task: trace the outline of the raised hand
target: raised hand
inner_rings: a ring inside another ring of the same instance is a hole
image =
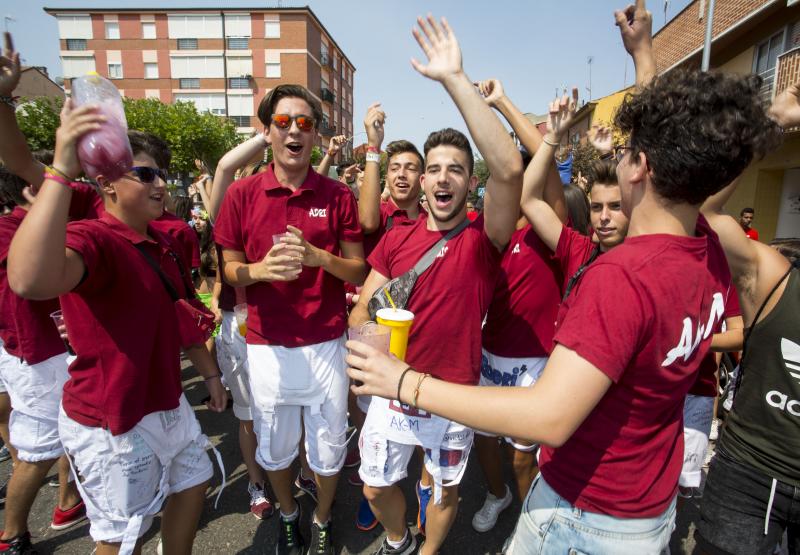
[[[19,81],[21,73],[20,56],[14,49],[12,38],[10,33],[4,32],[4,47],[0,61],[0,96],[11,96]]]
[[[618,10],[614,12],[616,24],[619,28],[624,47],[628,53],[632,56],[648,51],[652,48],[652,14],[646,9],[645,0],[636,0],[635,5],[631,4],[623,10]]]
[[[588,138],[590,143],[596,150],[602,154],[605,154],[611,152],[613,145],[613,133],[610,127],[594,124],[588,133]]]
[[[414,28],[412,33],[428,59],[428,63],[424,65],[413,57],[411,61],[412,67],[424,76],[436,81],[443,82],[452,77],[463,73],[461,51],[457,40],[445,18],[440,19],[442,24],[438,24],[433,16],[429,13],[426,20],[419,16],[417,20],[420,29]]]
[[[480,93],[489,106],[496,108],[498,103],[505,95],[503,87],[501,83],[498,79],[494,78],[478,82],[476,85]]]
[[[373,103],[369,107],[364,120],[364,124],[369,146],[380,148],[384,138],[384,126],[386,118],[385,112],[381,108],[381,103]]]
[[[785,90],[776,96],[771,105],[768,112],[769,116],[781,126],[787,128],[800,125],[800,82],[791,85]]]
[[[569,129],[572,124],[577,109],[578,97],[578,89],[573,87],[571,98],[565,95],[560,99],[557,99],[550,103],[549,108],[549,113],[547,125],[548,130],[559,140]]]
[[[81,136],[90,131],[98,129],[107,118],[103,115],[97,112],[97,106],[88,104],[74,109],[71,99],[66,99],[60,115],[61,124],[56,132],[56,142],[53,166],[71,178],[76,178],[81,172],[81,167],[77,155],[77,141]]]
[[[338,135],[331,138],[329,144],[327,153],[331,156],[335,156],[346,142],[347,138],[343,135]]]

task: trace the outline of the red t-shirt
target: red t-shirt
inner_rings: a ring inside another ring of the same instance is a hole
[[[484,231],[483,217],[479,217],[455,237],[448,241],[439,256],[417,280],[406,308],[416,315],[410,333],[406,361],[417,369],[449,382],[475,385],[479,381],[481,357],[481,323],[490,303],[502,255],[492,243]],[[383,237],[369,258],[369,262],[374,270],[388,278],[398,277],[413,267],[448,231],[428,231],[426,218],[420,218],[414,224],[394,227]]]
[[[392,226],[400,224],[407,224],[413,222],[408,216],[407,211],[399,208],[390,197],[388,201],[380,203],[380,223],[378,228],[373,232],[364,236],[364,248],[365,258],[369,256],[377,245],[380,240],[386,232],[389,218],[392,217]],[[421,203],[418,203],[419,213],[418,219],[423,219],[427,218],[427,213],[422,207]]]
[[[7,257],[12,238],[28,212],[20,207],[15,207],[11,213],[0,218],[0,337],[3,341],[5,351],[33,365],[65,352],[66,348],[60,337],[54,322],[50,317],[51,313],[60,309],[58,299],[39,301],[25,299],[15,294],[9,286],[7,275]]]
[[[66,247],[80,254],[86,267],[85,278],[73,291],[60,297],[64,318],[77,358],[70,366],[70,380],[65,384],[62,404],[68,416],[82,425],[107,428],[114,436],[129,431],[147,414],[177,408],[181,393],[180,360],[180,338],[174,305],[158,275],[134,245],[142,243],[171,280],[177,291],[187,293],[177,261],[169,251],[177,252],[178,244],[171,238],[149,226],[148,233],[154,240],[146,240],[107,212],[98,219],[75,222],[68,225]]]
[[[717,359],[714,352],[709,351],[701,362],[697,378],[688,393],[692,395],[710,397],[716,397],[718,393],[718,389],[716,373],[718,368]],[[741,315],[741,310],[738,298],[738,292],[732,283],[727,293],[725,305],[724,319]]]
[[[555,259],[561,268],[563,282],[562,295],[570,279],[577,271],[590,257],[597,245],[592,242],[590,236],[586,236],[581,234],[565,224],[562,229],[554,256]]]
[[[514,233],[503,256],[500,271],[482,334],[483,347],[493,354],[505,357],[547,357],[551,351],[556,319],[563,280],[560,267],[553,259],[552,253],[535,232],[530,224]]]
[[[757,231],[753,228],[752,227],[746,230],[745,231],[745,235],[750,239],[758,241],[759,239],[759,235]]]
[[[305,239],[313,245],[341,257],[340,242],[362,242],[356,200],[352,193],[338,182],[322,176],[312,170],[308,172],[305,182],[294,192],[278,183],[271,163],[267,170],[233,183],[225,195],[214,231],[216,241],[225,249],[244,252],[247,263],[261,261],[273,246],[272,236],[286,231],[288,224],[303,230]],[[259,282],[246,287],[248,310],[248,330],[246,341],[251,344],[266,344],[296,347],[323,342],[342,336],[346,328],[346,303],[343,281],[322,269],[304,266],[298,279],[288,282]]]
[[[168,212],[164,211],[162,216],[151,222],[151,226],[160,232],[174,237],[180,247],[181,254],[185,263],[189,264],[191,268],[199,268],[200,264],[200,253],[199,240],[197,234],[189,224],[178,217]]]
[[[648,518],[664,512],[675,496],[683,459],[683,405],[686,394],[696,378],[699,364],[709,349],[712,334],[720,328],[724,307],[724,298],[730,284],[730,272],[717,236],[700,216],[694,238],[659,234],[632,237],[593,262],[565,302],[569,309],[558,326],[554,340],[577,353],[609,377],[613,383],[599,403],[561,448],[542,447],[539,461],[542,475],[561,496],[580,509],[626,518]]]

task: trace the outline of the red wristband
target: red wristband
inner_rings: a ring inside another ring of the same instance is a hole
[[[381,153],[380,152],[380,151],[377,147],[371,146],[367,146],[366,151],[367,152]]]

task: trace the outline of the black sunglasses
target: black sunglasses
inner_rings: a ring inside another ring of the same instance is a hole
[[[132,167],[130,171],[136,175],[137,179],[143,183],[153,183],[157,175],[162,181],[167,182],[167,174],[163,170],[150,167]]]

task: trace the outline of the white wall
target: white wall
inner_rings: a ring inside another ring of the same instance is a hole
[[[784,173],[784,178],[781,196],[781,200],[775,236],[777,238],[800,238],[800,168],[786,170]]]

